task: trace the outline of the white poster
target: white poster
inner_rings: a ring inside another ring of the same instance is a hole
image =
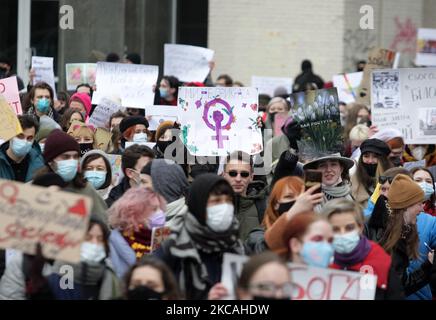
[[[121,98],[121,105],[125,107],[144,108],[148,105],[152,105],[154,101],[153,85],[156,85],[158,74],[158,66],[130,64],[102,62],[98,62],[96,76],[96,90],[93,95],[92,104],[99,104],[103,97],[108,97],[117,96]]]
[[[164,121],[180,122],[180,116],[181,112],[179,108],[174,106],[158,105],[154,105],[152,106],[147,106],[145,111],[146,117],[149,122],[149,126],[148,129],[152,131],[156,130],[159,125]]]
[[[343,74],[333,76],[333,83],[335,88],[336,86],[338,93],[338,97],[339,101],[346,103],[350,103],[355,102],[357,97],[358,89],[362,80],[363,72],[357,72],[353,73]]]
[[[54,99],[57,100],[56,92],[54,72],[53,65],[53,57],[46,57],[32,56],[32,68],[35,72],[34,84],[38,82],[45,82],[51,86],[53,90],[54,94]]]
[[[371,79],[372,91],[371,99],[372,109],[372,122],[380,128],[386,128],[391,127],[396,128],[402,131],[406,144],[434,144],[436,137],[436,68],[405,68],[403,69],[377,70],[373,71]]]
[[[181,139],[191,154],[197,156],[225,156],[234,151],[239,150],[251,154],[258,154],[263,150],[262,135],[257,123],[258,111],[258,94],[256,88],[240,87],[213,87],[181,87],[179,91],[179,107],[181,114],[182,133]]]
[[[89,124],[93,125],[97,128],[101,127],[102,128],[108,128],[109,126],[109,120],[112,114],[113,114],[123,108],[110,100],[105,98],[104,97],[96,107],[91,116],[89,119]]]
[[[288,94],[292,93],[293,79],[284,77],[270,77],[252,76],[251,81],[251,86],[258,89],[259,94],[266,94],[270,96],[270,97],[274,97],[274,91],[278,88],[284,88]]]
[[[418,29],[417,36],[417,51],[415,64],[419,66],[436,66],[436,29],[426,29],[422,28]]]
[[[164,44],[164,75],[173,76],[177,77],[182,82],[203,82],[209,73],[210,72],[209,63],[213,58],[214,54],[214,51],[209,49],[195,46],[174,44]]]

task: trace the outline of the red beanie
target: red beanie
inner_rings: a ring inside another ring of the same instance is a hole
[[[77,101],[83,104],[85,108],[86,112],[86,116],[90,116],[89,115],[91,111],[91,100],[90,96],[86,93],[76,93],[72,95],[69,102],[70,103],[73,101]]]
[[[58,129],[51,132],[48,136],[45,143],[43,156],[46,163],[50,162],[52,160],[61,154],[68,151],[77,151],[80,155],[80,149],[79,145],[75,139],[71,136]]]

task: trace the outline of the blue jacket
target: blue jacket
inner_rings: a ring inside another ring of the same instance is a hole
[[[420,242],[419,247],[420,258],[412,261],[409,265],[408,270],[410,272],[416,269],[427,259],[427,255],[429,250],[424,243],[425,242],[432,248],[436,248],[436,217],[430,215],[426,213],[422,212],[417,217],[417,228]],[[408,297],[405,299],[412,300],[432,300],[432,294],[431,289],[429,284]]]
[[[44,167],[44,161],[42,155],[41,150],[38,144],[34,143],[28,155],[29,157],[29,164],[25,180],[25,182],[31,181],[35,172]],[[0,151],[0,178],[2,179],[15,180],[15,174],[8,160],[6,154],[6,150],[10,147],[8,142],[1,146]]]

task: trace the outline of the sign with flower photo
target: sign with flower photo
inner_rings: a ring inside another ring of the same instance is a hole
[[[343,130],[340,121],[337,88],[331,88],[329,89],[313,90],[305,92],[294,93],[290,97],[292,117],[299,123],[302,129],[302,138],[298,143],[300,158],[304,162],[326,154],[342,152],[343,140]]]

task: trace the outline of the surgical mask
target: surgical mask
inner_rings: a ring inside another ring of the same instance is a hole
[[[157,211],[151,216],[149,220],[150,228],[159,227],[161,227],[165,225],[166,219],[165,213],[161,210],[160,210],[158,211]]]
[[[307,265],[316,267],[327,268],[331,262],[334,252],[332,245],[325,241],[320,242],[318,241],[308,241],[303,244],[302,252],[301,250],[300,254],[301,258]]]
[[[44,113],[44,114],[48,113],[50,106],[50,100],[45,98],[41,99],[39,99],[36,104],[36,108],[40,113]]]
[[[370,177],[375,177],[378,163],[375,164],[372,164],[362,163],[365,170]]]
[[[39,143],[39,144],[42,154],[44,151],[45,144],[43,143]]]
[[[160,293],[146,286],[141,285],[131,289],[129,289],[127,293],[127,299],[130,300],[162,300],[162,297],[163,293]]]
[[[147,142],[147,134],[145,133],[137,133],[135,134],[134,134],[133,138],[133,142],[139,143],[143,142]]]
[[[415,147],[411,152],[412,156],[417,160],[419,161],[423,159],[426,153],[427,149],[425,146],[417,146],[419,147]]]
[[[169,92],[167,88],[159,88],[160,96],[163,98],[168,98],[169,96]]]
[[[334,236],[332,244],[335,251],[336,252],[342,254],[348,254],[352,252],[357,246],[359,244],[360,238],[359,231],[355,230],[342,235],[336,235]]]
[[[424,181],[424,182],[419,183],[419,184],[421,188],[424,192],[424,200],[426,201],[430,199],[430,198],[434,193],[434,189],[433,185]]]
[[[89,170],[84,172],[84,176],[91,185],[97,190],[103,185],[106,180],[107,174],[107,173],[108,172],[104,171]]]
[[[83,242],[81,246],[80,255],[82,263],[83,262],[99,262],[103,260],[106,256],[106,252],[104,246],[100,244],[97,244],[89,242]]]
[[[57,161],[57,168],[56,173],[61,176],[64,181],[68,182],[72,181],[75,177],[77,173],[78,169],[78,160],[74,159],[68,159],[70,160],[65,160]]]
[[[278,206],[277,212],[281,215],[286,212],[290,210],[295,203],[297,201],[288,201],[290,202],[279,203],[279,208]]]
[[[79,145],[81,156],[82,156],[89,151],[93,149],[93,143],[80,143]]]
[[[206,223],[208,227],[212,230],[216,232],[223,232],[229,229],[233,221],[234,217],[234,207],[232,204],[224,203],[223,204],[215,205],[207,208],[207,214]]]
[[[11,149],[14,155],[18,157],[23,157],[27,155],[30,151],[32,147],[34,141],[30,142],[24,139],[20,139],[16,137],[14,137],[11,142]]]

